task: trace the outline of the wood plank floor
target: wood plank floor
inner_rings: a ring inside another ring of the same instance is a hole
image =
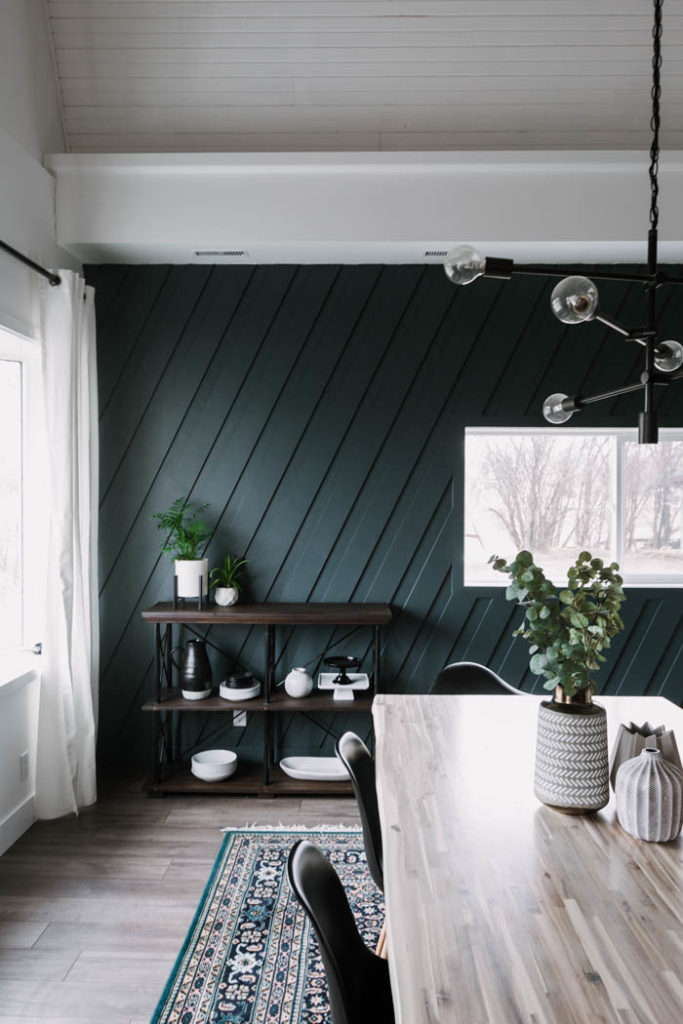
[[[183,941],[222,840],[221,827],[256,824],[359,824],[353,798],[253,798],[182,796],[150,798],[141,793],[139,778],[101,787],[99,803],[79,815],[35,824],[0,860],[0,1024],[147,1024]]]

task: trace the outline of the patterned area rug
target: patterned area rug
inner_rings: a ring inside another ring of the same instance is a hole
[[[368,873],[360,830],[325,829],[311,830],[254,828],[227,832],[196,915],[150,1024],[330,1024],[327,985],[314,934],[305,915],[290,890],[286,869],[289,850],[299,838],[306,838],[318,845],[332,862],[343,884],[360,930],[368,946],[375,947],[384,917],[383,898]]]

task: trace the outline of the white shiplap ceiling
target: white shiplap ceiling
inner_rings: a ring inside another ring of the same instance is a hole
[[[578,149],[643,149],[648,146],[652,5],[648,0],[201,0],[46,0],[59,84],[67,145],[70,152],[257,152]],[[683,0],[666,0],[664,7],[662,148],[683,149]]]

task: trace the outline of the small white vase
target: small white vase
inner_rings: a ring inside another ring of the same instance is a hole
[[[622,763],[617,772],[616,785],[617,816],[622,827],[636,838],[653,842],[666,842],[677,837],[683,824],[683,772],[665,759],[658,748],[645,747],[638,756]]]
[[[285,690],[290,697],[297,698],[302,698],[308,696],[311,692],[313,688],[313,680],[309,673],[306,672],[305,668],[298,667],[292,669],[285,678]]]
[[[216,605],[227,607],[236,603],[238,599],[238,592],[236,588],[232,588],[216,587],[214,593]]]
[[[177,596],[181,598],[199,598],[199,578],[202,577],[202,596],[208,595],[208,558],[196,560],[175,560],[174,564],[177,581]]]

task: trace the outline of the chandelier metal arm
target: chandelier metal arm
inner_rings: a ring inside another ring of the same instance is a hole
[[[552,265],[520,264],[513,264],[510,275],[529,275],[558,278],[560,279],[575,275],[583,275],[586,271],[586,267],[569,267],[565,265],[560,269]],[[652,282],[653,278],[651,274],[646,273],[599,270],[590,270],[591,279],[647,283]],[[490,276],[488,272],[489,257],[486,260],[487,268],[483,276]]]
[[[486,257],[486,269],[482,276],[510,279],[513,275],[524,275],[560,278],[576,275],[584,275],[587,267],[572,267],[563,264],[561,269],[551,265],[517,264],[510,260],[495,259],[490,257]],[[657,286],[667,284],[683,284],[683,276],[673,275],[657,269],[654,274],[625,271],[610,271],[602,269],[590,270],[590,279],[635,282],[646,284],[653,283]],[[498,272],[499,264],[510,264],[510,270],[505,274]],[[489,269],[490,264],[495,267],[495,273]]]
[[[646,382],[642,380],[636,383],[625,385],[592,395],[588,396],[581,395],[569,396],[558,402],[558,407],[567,412],[574,412],[588,405],[602,401],[616,398],[643,390],[648,386],[667,386],[671,380],[683,375],[683,370],[679,373],[663,378],[656,374],[652,374],[652,379]]]
[[[613,318],[600,311],[598,311],[593,318],[595,320],[610,328],[616,332],[627,338],[630,338],[631,331]]]

